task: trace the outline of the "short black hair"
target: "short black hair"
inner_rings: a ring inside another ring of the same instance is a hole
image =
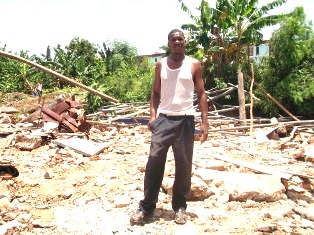
[[[168,35],[168,41],[170,38],[171,34],[176,33],[178,32],[182,34],[184,38],[184,34],[182,30],[178,29],[174,29],[170,31]]]

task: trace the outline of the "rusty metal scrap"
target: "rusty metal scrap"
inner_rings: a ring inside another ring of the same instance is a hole
[[[59,124],[58,128],[60,132],[71,132],[75,133],[76,132],[83,131],[88,128],[88,124],[86,122],[86,117],[84,109],[82,109],[82,103],[73,100],[67,99],[62,102],[58,103],[56,106],[51,109],[50,109],[46,107],[42,107],[42,112],[43,120],[47,122],[54,122]]]

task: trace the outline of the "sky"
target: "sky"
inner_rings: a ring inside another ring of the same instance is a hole
[[[181,11],[181,3],[177,0],[0,0],[0,47],[6,46],[6,51],[10,51],[18,53],[20,50],[29,51],[30,55],[34,54],[38,55],[45,54],[48,45],[53,48],[60,44],[62,48],[69,44],[72,39],[77,38],[84,39],[96,45],[102,45],[103,42],[111,42],[115,40],[124,41],[137,48],[138,54],[143,55],[159,52],[162,45],[166,45],[168,32],[175,28],[181,28],[182,24],[193,23],[186,12]],[[308,20],[312,20],[314,24],[314,14],[311,12],[314,8],[314,0],[288,0],[285,4],[278,8],[274,13],[288,13],[298,6],[303,6]],[[196,9],[200,4],[201,0],[182,0],[194,14],[199,15]],[[271,27],[263,30],[264,39],[269,39],[272,31],[277,27]],[[208,0],[210,6],[214,7],[215,0]],[[260,0],[261,5],[271,0]]]

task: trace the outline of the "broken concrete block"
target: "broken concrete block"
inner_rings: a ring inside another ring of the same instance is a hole
[[[2,182],[0,182],[0,199],[3,198],[7,197],[8,198],[10,199],[10,192],[7,185]]]
[[[204,200],[209,197],[210,193],[208,189],[208,185],[201,179],[197,177],[192,177],[191,188],[190,195],[189,193],[188,200],[195,201]],[[169,195],[172,195],[173,191],[173,186],[174,178],[165,177],[163,180],[162,187],[165,192]]]
[[[229,193],[230,200],[239,201],[253,200],[254,201],[264,201],[271,202],[279,200],[286,199],[285,188],[281,181],[280,177],[272,175],[258,174],[241,173],[229,172],[222,172],[211,170],[203,170],[197,170],[196,175],[198,175],[208,184],[212,183],[219,187],[221,187]]]
[[[109,144],[107,143],[99,143],[89,140],[88,140],[75,137],[74,138],[66,139],[61,139],[53,140],[55,141],[53,142],[62,147],[67,147],[74,150],[75,151],[84,155],[85,156],[90,156],[88,157],[95,155],[99,153],[109,146]]]
[[[14,146],[19,149],[22,150],[29,150],[29,151],[37,148],[41,146],[42,140],[40,136],[35,136],[28,134],[24,133],[20,133],[16,135],[16,139],[15,140],[16,142]]]

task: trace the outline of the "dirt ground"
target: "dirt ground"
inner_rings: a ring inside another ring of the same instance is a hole
[[[10,160],[19,171],[19,176],[11,179],[0,179],[0,183],[8,187],[10,202],[0,209],[0,234],[117,234],[165,234],[169,235],[178,234],[248,234],[292,234],[309,235],[314,234],[314,195],[313,188],[308,190],[306,198],[289,196],[285,199],[271,202],[247,200],[243,201],[232,201],[221,192],[214,193],[204,200],[189,201],[187,209],[189,220],[185,225],[176,225],[173,220],[174,213],[171,209],[171,196],[161,190],[158,204],[153,216],[149,218],[143,226],[131,226],[129,220],[131,213],[137,209],[138,201],[143,197],[143,181],[146,162],[150,144],[150,133],[144,125],[129,125],[118,127],[113,135],[107,140],[108,146],[104,151],[97,155],[90,157],[86,157],[72,150],[59,148],[50,138],[41,146],[31,151],[22,151],[13,147],[6,149],[0,149],[0,159]],[[314,177],[313,163],[291,159],[286,151],[274,150],[275,141],[253,145],[250,154],[237,150],[241,144],[241,136],[235,142],[233,137],[227,137],[214,132],[205,143],[195,142],[194,160],[198,165],[205,166],[208,160],[214,160],[222,151],[236,159],[276,166],[281,170],[300,173]],[[37,110],[36,103],[37,98],[23,97],[17,94],[9,98],[1,98],[0,106],[10,103],[26,115]],[[104,137],[113,130],[113,126],[94,126]],[[253,172],[245,167],[228,164],[228,170],[236,172]],[[173,157],[170,151],[167,163],[167,173],[171,172],[173,165]],[[13,221],[20,221],[18,225],[7,225]],[[313,184],[313,179],[309,179],[308,183]],[[3,198],[0,193],[0,206]],[[243,148],[247,146],[242,142]]]

